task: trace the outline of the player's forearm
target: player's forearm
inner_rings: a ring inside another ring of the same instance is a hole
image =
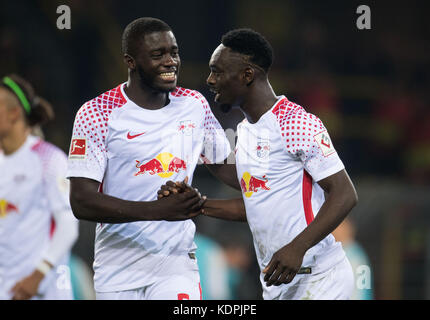
[[[158,220],[162,219],[163,209],[164,205],[157,201],[151,201],[145,202],[124,200],[98,192],[100,183],[94,180],[85,178],[70,178],[70,202],[74,216],[79,219],[104,223],[124,223],[136,221],[151,220]]]
[[[324,204],[323,204],[314,220],[293,240],[293,243],[299,247],[305,252],[325,238],[328,235],[341,223],[356,204],[358,200],[355,190],[350,189],[348,190],[334,190],[328,194],[327,198]]]
[[[235,189],[240,191],[241,189],[237,176],[235,164],[207,164],[206,166],[211,173],[213,175],[218,179],[229,186]]]
[[[62,210],[57,210],[53,212],[53,216],[55,221],[55,230],[47,248],[43,256],[46,261],[55,266],[65,254],[70,251],[74,244],[78,238],[79,234],[79,226],[78,221],[74,218],[70,208],[65,208]]]
[[[81,196],[71,193],[70,200],[73,212],[76,218],[79,219],[103,223],[124,223],[136,221],[151,220],[158,220],[159,216],[159,213],[155,204],[156,201],[140,202],[123,200],[97,192],[93,192],[84,196]]]
[[[216,199],[207,199],[203,206],[204,211],[204,215],[225,220],[240,221],[247,222],[245,207],[244,203],[242,198],[235,199],[228,199],[224,200]]]

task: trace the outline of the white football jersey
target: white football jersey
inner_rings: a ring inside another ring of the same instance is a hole
[[[248,223],[252,232],[256,254],[261,271],[267,266],[275,252],[290,242],[311,223],[325,200],[323,190],[316,182],[342,170],[344,167],[335,150],[326,129],[318,118],[282,96],[273,107],[254,124],[249,123],[246,119],[238,125],[238,139],[235,151],[237,172],[245,204]],[[343,259],[344,253],[340,243],[335,242],[334,236],[330,235],[308,250],[304,257],[303,267],[312,267],[312,273],[319,273]]]
[[[10,155],[0,155],[0,293],[0,299],[10,299],[10,289],[20,280],[31,273],[45,257],[54,228],[52,212],[58,212],[69,213],[73,220],[69,202],[69,182],[65,177],[67,166],[67,157],[59,148],[34,136],[28,136],[27,140],[17,151]],[[39,287],[40,298],[52,286],[56,287],[57,274],[55,267],[43,280]],[[69,251],[63,257],[59,257],[61,263],[67,263]]]
[[[169,94],[170,103],[161,109],[151,110],[141,108],[127,97],[123,84],[84,104],[76,115],[69,155],[68,177],[86,177],[102,183],[101,192],[121,199],[135,201],[152,201],[157,199],[157,192],[168,180],[181,181],[187,176],[191,185],[194,170],[200,158],[215,163],[223,161],[231,151],[230,145],[221,127],[211,111],[206,99],[197,91],[180,88]],[[95,273],[95,289],[100,292],[134,289],[154,282],[161,269],[166,270],[167,257],[175,255],[187,255],[195,250],[194,238],[195,226],[192,220],[174,222],[164,221],[142,221],[119,224],[98,224],[96,229],[94,269]],[[184,266],[170,266],[171,272],[183,273]]]

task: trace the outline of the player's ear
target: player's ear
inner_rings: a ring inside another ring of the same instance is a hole
[[[136,68],[136,64],[135,59],[128,54],[124,54],[124,61],[127,66],[130,70],[134,70]]]
[[[24,110],[19,106],[12,106],[8,111],[8,118],[11,123],[14,123],[21,119],[25,117]]]
[[[255,76],[255,70],[251,66],[247,66],[249,67],[246,67],[243,73],[243,79],[246,85],[249,86],[251,85],[254,80]]]

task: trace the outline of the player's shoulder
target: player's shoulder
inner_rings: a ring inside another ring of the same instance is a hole
[[[289,99],[285,97],[280,100],[279,100],[275,106],[272,110],[272,112],[277,118],[281,118],[292,117],[300,115],[307,113],[305,109],[300,105],[294,102],[289,100]]]
[[[67,157],[64,151],[55,145],[40,138],[36,137],[31,137],[32,140],[30,146],[30,150],[39,157],[42,163],[63,162],[67,162]]]
[[[322,126],[322,123],[318,116],[306,111],[306,109],[300,105],[292,101],[287,98],[282,98],[272,110],[272,112],[276,118],[279,125],[285,128],[285,126],[294,128],[296,126],[308,126],[317,127]]]
[[[123,106],[127,101],[122,92],[121,87],[124,84],[121,84],[111,89],[84,103],[79,110],[78,114],[86,113],[91,115],[93,112],[106,113],[110,113],[113,109],[118,108]]]
[[[186,103],[196,103],[201,105],[205,108],[209,107],[208,106],[208,103],[206,99],[203,95],[203,94],[196,90],[184,88],[182,87],[176,87],[176,89],[172,92],[171,93],[171,97],[174,99],[178,99],[178,101],[182,101]]]

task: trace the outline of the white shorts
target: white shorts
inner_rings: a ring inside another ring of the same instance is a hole
[[[200,283],[199,271],[191,271],[184,275],[176,275],[161,277],[157,279],[157,281],[150,285],[131,290],[108,292],[96,292],[96,299],[99,300],[202,300],[202,293]]]
[[[272,286],[268,288],[263,284],[263,299],[268,300],[349,300],[352,294],[354,286],[354,277],[352,268],[349,260],[345,257],[344,259],[327,271],[319,274],[301,275],[297,275],[290,284],[279,285],[278,287]],[[264,275],[260,275],[263,282]]]

